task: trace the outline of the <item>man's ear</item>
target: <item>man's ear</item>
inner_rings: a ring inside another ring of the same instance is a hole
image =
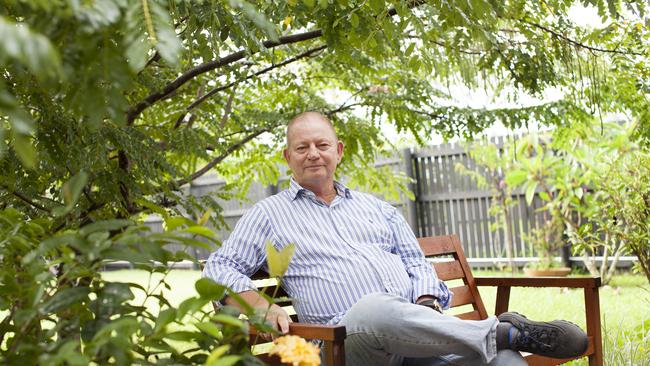
[[[289,163],[289,152],[287,148],[286,147],[283,151],[283,156],[286,162]]]
[[[337,148],[338,160],[339,164],[342,159],[344,148],[344,144],[340,141],[337,142]]]

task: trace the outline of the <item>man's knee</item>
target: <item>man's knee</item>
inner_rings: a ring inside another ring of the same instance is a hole
[[[396,319],[400,319],[400,307],[409,302],[397,296],[384,293],[373,293],[364,296],[351,308],[341,322],[350,328],[362,327],[364,328],[369,327],[394,326]]]

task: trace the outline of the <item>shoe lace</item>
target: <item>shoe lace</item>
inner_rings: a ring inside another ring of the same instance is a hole
[[[534,348],[542,350],[553,351],[557,345],[553,340],[557,338],[558,334],[557,330],[528,325],[524,325],[523,329],[519,329],[519,335],[513,342],[517,347]]]

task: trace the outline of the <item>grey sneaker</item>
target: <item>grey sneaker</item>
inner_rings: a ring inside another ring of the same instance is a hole
[[[520,314],[513,312],[507,312],[498,316],[499,322],[510,323],[518,332],[512,340],[510,345],[513,350],[528,352],[544,356],[555,358],[571,358],[576,357],[584,353],[588,346],[588,338],[584,331],[574,324],[563,320],[556,320],[549,322],[540,322],[532,321]]]

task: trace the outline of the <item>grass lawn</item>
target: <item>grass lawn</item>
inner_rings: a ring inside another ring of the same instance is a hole
[[[600,289],[600,298],[606,365],[650,365],[650,360],[643,356],[643,360],[622,358],[621,353],[625,353],[625,357],[635,357],[633,352],[641,352],[646,355],[650,355],[650,287],[644,277],[628,274],[619,274],[610,285]],[[510,310],[519,312],[535,320],[567,319],[585,328],[583,290],[566,289],[512,288],[510,299]],[[159,287],[173,305],[177,305],[186,298],[195,296],[194,283],[200,276],[200,271],[184,270],[173,270],[165,277],[171,289]],[[146,272],[134,270],[122,270],[102,273],[107,280],[125,282],[136,282],[144,286],[156,284],[159,276],[151,279]],[[480,288],[482,298],[489,313],[494,311],[496,288]],[[495,271],[474,271],[475,276],[498,276],[503,274]],[[144,299],[140,294],[136,294],[136,302],[140,302]],[[156,303],[149,301],[147,306],[156,307]],[[587,365],[581,361],[572,363],[576,365]],[[451,287],[459,285],[451,282],[447,284]]]

